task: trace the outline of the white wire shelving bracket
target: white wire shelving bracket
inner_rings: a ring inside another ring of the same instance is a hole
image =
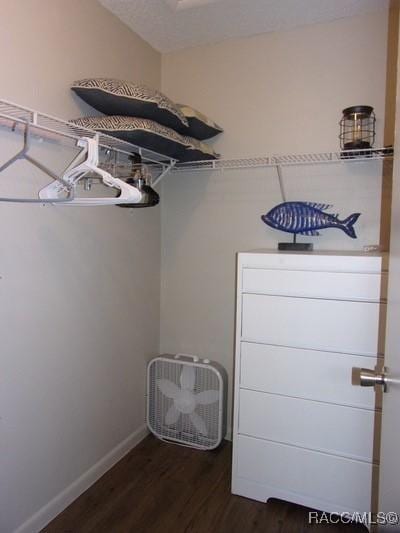
[[[14,131],[19,129],[23,130],[28,125],[32,135],[44,140],[63,143],[65,141],[77,143],[81,137],[97,138],[99,147],[105,150],[107,154],[113,153],[128,156],[135,154],[140,155],[143,164],[147,165],[158,173],[153,179],[153,185],[159,182],[176,165],[176,160],[167,156],[160,154],[109,135],[79,126],[65,120],[4,100],[0,98],[0,128],[7,128]],[[125,168],[130,168],[128,161]],[[118,164],[118,169],[125,165]]]
[[[297,154],[275,155],[255,158],[239,159],[224,159],[182,163],[178,163],[173,170],[175,172],[192,172],[233,170],[255,168],[282,167],[299,165],[345,163],[367,162],[373,160],[391,159],[393,156],[393,152],[392,148],[377,148],[379,149],[349,150],[345,152],[336,151],[330,152]]]

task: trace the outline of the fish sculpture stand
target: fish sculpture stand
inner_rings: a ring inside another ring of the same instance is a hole
[[[278,249],[283,250],[291,250],[304,251],[313,249],[313,243],[297,243],[296,240],[297,235],[319,236],[319,231],[328,228],[335,228],[340,229],[346,233],[349,237],[356,238],[356,234],[353,226],[359,218],[360,213],[354,213],[343,220],[340,220],[338,214],[325,213],[325,210],[329,209],[333,206],[326,204],[295,201],[291,202],[285,202],[273,207],[267,214],[260,216],[263,222],[274,229],[293,234],[293,243],[278,243]]]

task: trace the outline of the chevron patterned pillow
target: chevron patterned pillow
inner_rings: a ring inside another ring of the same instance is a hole
[[[189,124],[189,129],[177,130],[199,140],[205,140],[213,137],[218,134],[223,132],[222,128],[212,120],[205,115],[190,106],[182,104],[176,104],[187,120]]]
[[[111,135],[157,153],[171,157],[183,162],[190,161],[195,161],[216,159],[220,156],[208,145],[191,137],[183,136],[171,129],[155,122],[151,120],[134,117],[120,116],[104,116],[100,117],[83,117],[71,120],[71,122],[81,127],[87,128]]]
[[[220,154],[216,153],[213,148],[209,145],[192,137],[184,136],[183,138],[190,146],[187,147],[184,152],[180,158],[180,162],[190,162],[212,160],[218,159],[220,156]]]
[[[101,117],[84,117],[71,120],[76,125],[111,135],[144,148],[172,158],[179,159],[184,154],[186,149],[191,147],[190,141],[171,129],[148,119],[124,116],[103,116]]]
[[[71,89],[87,103],[99,111],[107,115],[123,115],[144,118],[153,120],[163,125],[176,130],[187,131],[189,124],[187,119],[177,105],[159,91],[151,89],[143,85],[139,85],[131,82],[108,78],[89,78],[76,81],[72,84]]]

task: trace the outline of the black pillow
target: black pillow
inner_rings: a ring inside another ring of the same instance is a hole
[[[187,131],[189,123],[184,115],[177,105],[159,91],[153,90],[145,86],[110,78],[92,78],[75,81],[72,85],[71,89],[87,103],[99,111],[107,115],[124,115],[149,119],[176,130],[183,131]]]
[[[182,127],[178,128],[179,132],[190,136],[200,140],[205,140],[213,137],[218,134],[223,132],[223,129],[208,117],[190,106],[181,104],[176,104],[179,109],[189,123],[189,128]]]

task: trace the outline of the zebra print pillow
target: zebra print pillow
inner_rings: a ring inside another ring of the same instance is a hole
[[[123,116],[103,116],[101,117],[84,117],[71,120],[76,125],[111,135],[149,150],[177,159],[184,155],[186,149],[191,148],[192,145],[190,141],[171,129],[148,119]]]
[[[168,98],[160,92],[149,88],[143,85],[138,85],[130,82],[107,78],[92,78],[75,81],[70,88],[87,103],[99,111],[107,115],[124,115],[149,119],[176,130],[187,131],[190,124],[180,109]]]
[[[189,129],[179,130],[180,132],[200,140],[205,140],[213,137],[218,134],[223,132],[223,130],[220,126],[203,114],[190,106],[181,104],[176,104],[187,120],[189,124]]]
[[[185,149],[185,151],[179,160],[183,162],[214,160],[220,158],[220,154],[216,153],[211,146],[194,138],[187,136],[183,136],[184,140],[191,145]]]

